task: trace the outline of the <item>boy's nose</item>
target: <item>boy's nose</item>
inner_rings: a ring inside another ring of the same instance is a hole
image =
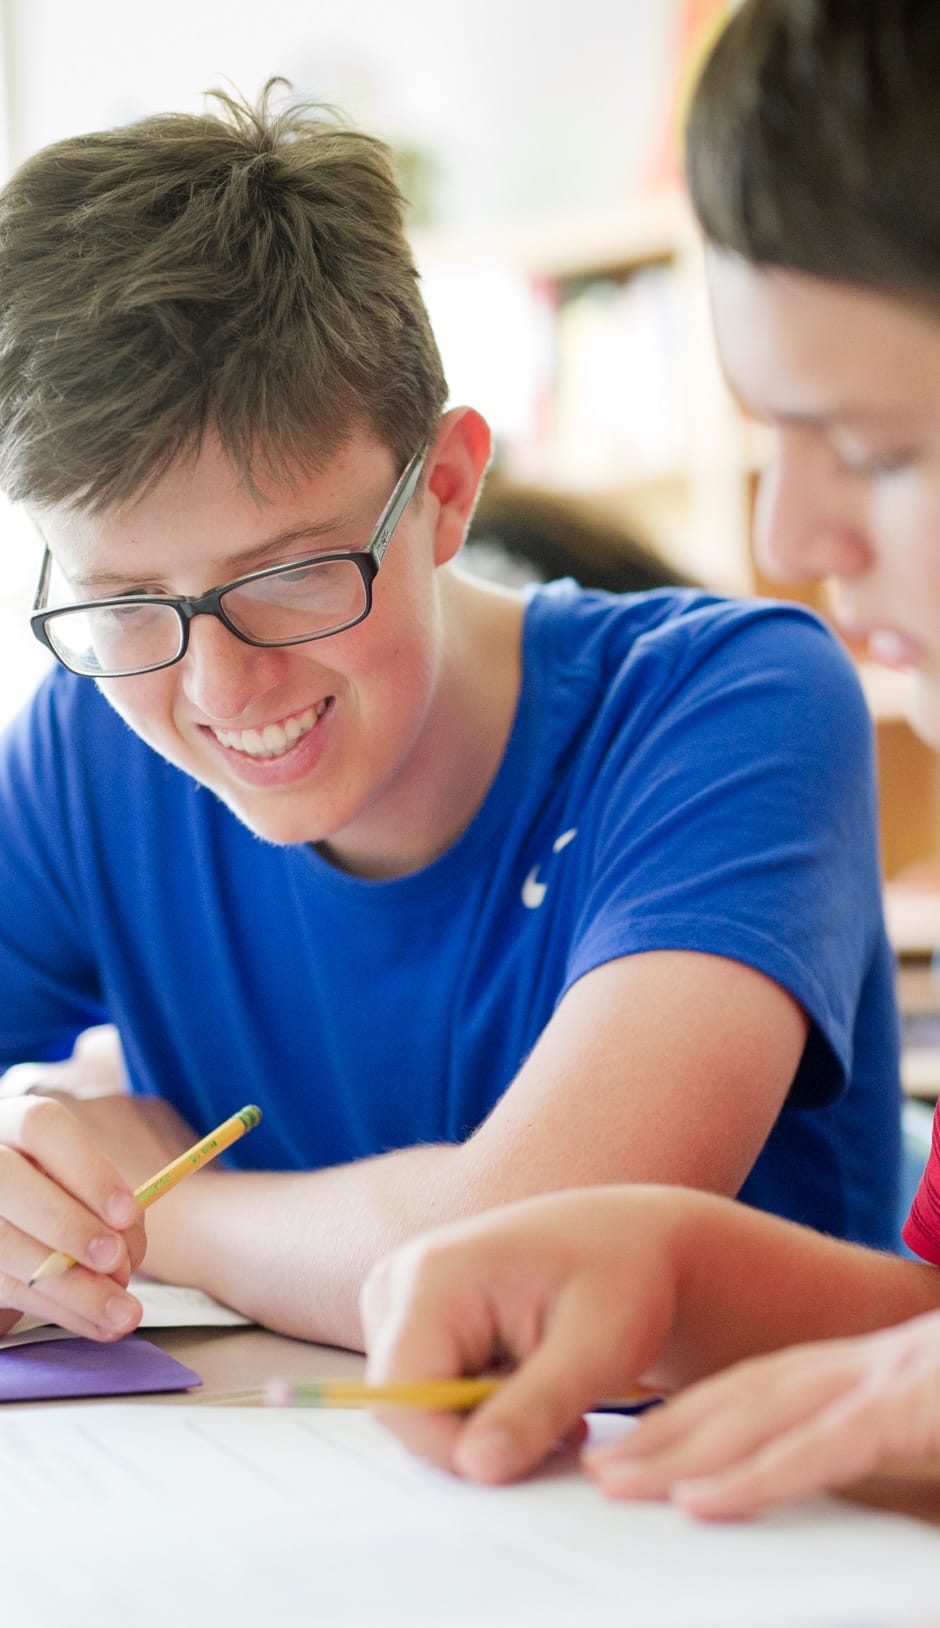
[[[802,582],[831,577],[848,578],[862,574],[872,562],[856,485],[831,464],[828,449],[781,437],[778,455],[761,476],[754,516],[755,553],[765,573],[782,581]]]
[[[240,639],[219,620],[209,615],[198,615],[190,624],[188,649],[180,665],[182,687],[188,699],[206,718],[223,723],[233,722],[242,717],[251,705],[281,681],[287,652],[283,648],[251,646]]]

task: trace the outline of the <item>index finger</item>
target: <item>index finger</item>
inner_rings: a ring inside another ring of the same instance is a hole
[[[382,1259],[369,1274],[359,1297],[366,1342],[368,1381],[375,1384],[402,1379],[449,1379],[482,1370],[492,1355],[493,1338],[489,1327],[480,1331],[468,1305],[474,1289],[453,1259],[455,1252],[419,1239]],[[464,1421],[455,1414],[405,1409],[377,1412],[381,1421],[413,1452],[444,1469],[453,1470],[453,1445]],[[451,1316],[455,1299],[467,1310]]]
[[[48,1096],[31,1096],[4,1101],[0,1115],[0,1141],[28,1159],[72,1198],[111,1228],[122,1232],[140,1219],[139,1207],[132,1191],[114,1165],[97,1147],[74,1114],[62,1103]]]

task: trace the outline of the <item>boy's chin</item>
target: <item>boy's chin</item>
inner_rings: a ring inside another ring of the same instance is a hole
[[[311,828],[298,822],[283,823],[248,817],[243,810],[229,805],[233,814],[257,839],[269,845],[285,847],[304,845],[314,847],[319,839],[315,835],[311,835]]]
[[[271,799],[272,806],[263,807],[264,798],[242,800],[216,785],[210,788],[232,815],[258,839],[273,846],[314,845],[320,838],[308,810],[301,808],[274,807],[275,799]]]

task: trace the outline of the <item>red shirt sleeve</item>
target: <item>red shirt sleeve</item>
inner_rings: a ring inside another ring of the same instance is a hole
[[[927,1163],[913,1202],[909,1216],[902,1231],[903,1240],[913,1252],[932,1264],[940,1266],[940,1103],[938,1103],[933,1122],[931,1148]]]

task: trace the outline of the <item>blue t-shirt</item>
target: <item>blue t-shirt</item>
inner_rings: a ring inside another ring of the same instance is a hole
[[[813,1020],[810,1038],[786,1105],[741,1193],[748,1202],[876,1246],[894,1244],[899,1102],[892,963],[882,924],[870,719],[849,662],[820,621],[794,606],[731,602],[682,590],[617,598],[560,584],[534,592],[526,608],[521,693],[504,759],[475,817],[454,845],[426,869],[394,880],[372,882],[342,873],[307,845],[273,846],[252,835],[217,798],[140,742],[89,681],[56,669],[0,743],[0,1064],[66,1055],[78,1030],[107,1019],[119,1026],[135,1091],[166,1095],[200,1131],[252,1100],[264,1109],[263,1123],[232,1155],[241,1167],[315,1168],[419,1143],[466,1139],[506,1089],[568,989],[589,970],[617,956],[662,949],[703,951],[752,965],[789,990]]]

